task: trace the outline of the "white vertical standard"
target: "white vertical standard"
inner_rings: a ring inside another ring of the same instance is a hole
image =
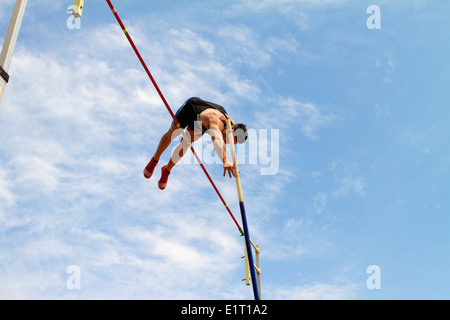
[[[0,56],[0,105],[1,103],[6,84],[9,80],[9,76],[8,72],[17,38],[19,33],[23,17],[27,3],[27,0],[17,0],[14,8],[13,13],[6,36]]]
[[[76,18],[81,18],[82,16],[83,9],[84,5],[84,0],[75,0],[73,10],[73,16]]]

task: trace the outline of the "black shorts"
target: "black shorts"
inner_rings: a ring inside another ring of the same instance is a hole
[[[195,128],[195,123],[198,119],[199,115],[205,110],[211,108],[218,110],[226,116],[226,110],[221,106],[195,97],[187,100],[178,110],[175,115],[175,116],[179,123],[181,128],[189,127],[193,132]],[[201,123],[197,123],[197,127],[201,126],[203,133],[207,130]]]

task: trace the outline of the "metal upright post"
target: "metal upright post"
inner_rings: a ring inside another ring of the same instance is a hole
[[[260,250],[259,246],[256,246],[255,248],[256,264],[255,266],[257,275],[257,279],[258,289],[260,298],[261,300],[261,274],[260,257]]]
[[[247,253],[247,251],[248,253],[246,244],[244,241],[244,251],[245,249],[244,255],[245,271],[245,279],[243,279],[243,281],[245,280],[246,281],[246,285],[251,285],[250,268],[249,261]]]
[[[254,244],[252,240],[250,238],[250,241],[255,251],[255,263],[254,267],[256,271],[257,286],[258,286],[259,297],[261,300],[261,275],[260,254],[260,248],[259,246]],[[245,278],[241,280],[246,281],[246,285],[250,285],[251,284],[250,277],[250,271],[249,260],[247,254],[246,244],[244,244],[245,246],[245,254],[242,258],[246,259],[245,260]]]
[[[27,0],[16,0],[16,2],[3,46],[0,56],[0,105],[1,103],[6,84],[9,80],[9,75],[8,73],[11,61],[17,38],[19,33],[25,10],[27,4]]]

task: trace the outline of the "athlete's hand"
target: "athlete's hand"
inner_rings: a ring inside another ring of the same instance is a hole
[[[235,170],[233,164],[227,159],[225,159],[223,167],[224,167],[224,172],[223,174],[224,178],[227,172],[230,178],[235,177]]]

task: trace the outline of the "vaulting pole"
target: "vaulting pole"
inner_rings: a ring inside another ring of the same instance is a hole
[[[5,88],[9,80],[9,75],[8,73],[13,53],[23,18],[27,3],[27,0],[16,0],[16,3],[13,12],[12,16],[6,36],[2,49],[0,56],[0,105],[2,100],[2,99]]]
[[[106,0],[111,10],[124,33],[143,67],[163,102],[171,116],[177,127],[181,129],[178,121],[165,98],[156,82],[139,52],[132,39],[120,18],[117,12],[112,4],[110,0]],[[241,235],[244,235],[244,232],[236,220],[228,206],[210,176],[193,147],[189,139],[186,135],[183,130],[181,130],[183,137],[188,144],[194,156],[198,162],[214,189],[236,225]]]
[[[260,300],[259,290],[258,289],[256,272],[253,258],[252,249],[252,243],[250,237],[247,220],[242,190],[239,171],[236,154],[234,142],[234,138],[233,131],[231,125],[231,120],[227,117],[227,139],[230,145],[234,166],[235,173],[235,177],[240,209],[241,213],[242,222],[244,230],[245,243],[246,257],[246,261],[248,258],[248,263],[250,267],[251,281],[253,289],[255,300]]]

